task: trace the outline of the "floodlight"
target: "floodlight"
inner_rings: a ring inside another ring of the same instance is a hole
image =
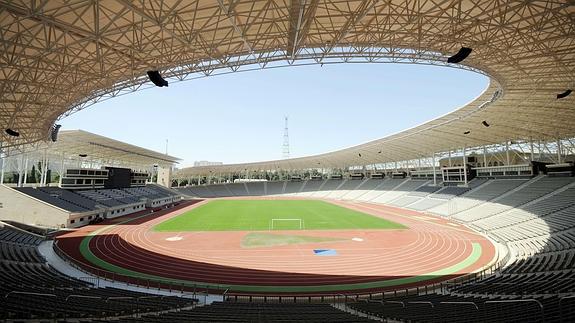
[[[19,132],[9,128],[5,129],[5,132],[9,135],[15,137],[19,137],[20,135],[20,133]]]
[[[156,71],[148,71],[147,74],[149,78],[156,86],[161,87],[168,87],[168,81],[167,81],[160,75],[159,71],[155,70]]]
[[[566,91],[556,95],[557,99],[561,99],[566,97],[569,96],[572,92],[572,90],[571,89],[567,89]]]
[[[470,48],[465,47],[461,47],[461,49],[454,55],[448,58],[448,63],[458,63],[462,61],[468,57],[472,51],[472,49]]]
[[[53,141],[51,142],[56,142],[57,140],[59,130],[61,127],[61,125],[59,124],[54,124],[54,125],[51,130],[50,137],[50,139]]]

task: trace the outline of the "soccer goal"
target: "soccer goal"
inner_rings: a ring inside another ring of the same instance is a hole
[[[302,219],[296,218],[278,218],[276,219],[271,219],[269,225],[269,230],[296,230],[294,229],[303,230],[305,227],[304,222]]]

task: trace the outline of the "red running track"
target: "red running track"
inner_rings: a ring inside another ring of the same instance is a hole
[[[341,285],[341,291],[347,290],[346,284],[368,283],[424,275],[458,264],[470,256],[473,243],[479,243],[483,249],[478,261],[446,277],[431,277],[426,281],[396,285],[387,289],[394,289],[426,284],[479,270],[493,261],[496,255],[494,246],[484,237],[463,226],[444,219],[417,212],[386,206],[363,203],[336,201],[329,202],[384,218],[406,225],[408,230],[309,230],[288,233],[314,236],[339,237],[340,241],[257,248],[241,248],[241,240],[248,232],[190,232],[170,233],[150,231],[153,226],[198,206],[204,202],[181,206],[174,210],[164,211],[109,228],[91,239],[89,246],[95,256],[111,264],[140,273],[184,281],[228,285],[244,285],[264,287],[276,286],[274,293],[280,293],[291,286],[316,286]],[[79,244],[86,235],[111,223],[85,227],[77,231],[58,237],[58,244],[67,254],[82,263],[93,265],[79,253]],[[338,256],[322,257],[314,254],[312,249],[335,249]],[[125,217],[113,221],[126,221]]]

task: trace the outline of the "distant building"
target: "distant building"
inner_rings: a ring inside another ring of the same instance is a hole
[[[195,161],[194,163],[194,167],[203,166],[212,166],[223,165],[223,162],[219,162],[201,161]]]

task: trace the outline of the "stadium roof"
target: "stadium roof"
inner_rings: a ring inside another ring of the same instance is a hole
[[[268,167],[308,168],[319,163],[349,165],[412,159],[460,147],[499,143],[509,140],[552,140],[575,137],[575,95],[556,100],[556,94],[575,88],[575,7],[573,1],[535,1],[369,0],[245,1],[241,0],[155,1],[56,1],[0,1],[0,33],[1,37],[0,72],[0,122],[2,126],[20,132],[20,137],[12,137],[2,131],[0,139],[5,147],[45,140],[57,119],[101,100],[149,86],[145,71],[157,69],[171,81],[242,70],[290,64],[356,62],[386,62],[431,64],[470,69],[486,74],[491,80],[489,88],[478,98],[459,110],[409,130],[359,146],[313,157],[233,166],[237,169],[250,166]],[[473,48],[471,55],[460,64],[446,63],[447,57],[457,53],[461,47]],[[292,96],[298,93],[286,88]],[[486,120],[490,127],[481,124]]]
[[[22,151],[39,151],[43,153],[44,151],[57,158],[62,157],[68,159],[83,159],[100,162],[107,165],[119,164],[124,165],[152,166],[155,164],[165,166],[170,166],[178,162],[181,159],[147,149],[81,130],[68,130],[59,132],[58,141],[36,145],[24,146]]]

